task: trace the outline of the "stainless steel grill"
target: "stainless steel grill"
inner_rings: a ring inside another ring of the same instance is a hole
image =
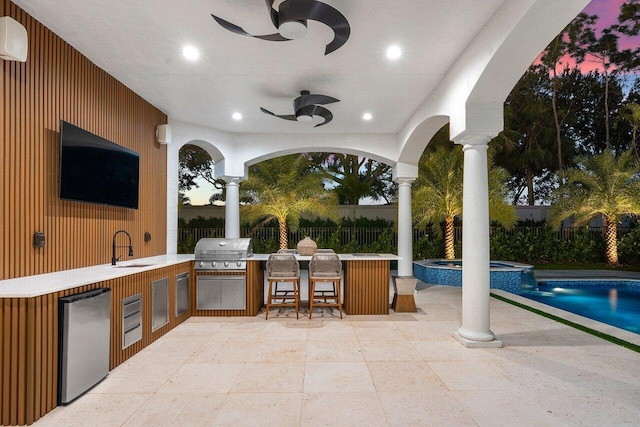
[[[248,238],[204,238],[199,240],[195,247],[195,270],[200,272],[231,271],[246,270],[247,259],[253,255],[252,239]]]

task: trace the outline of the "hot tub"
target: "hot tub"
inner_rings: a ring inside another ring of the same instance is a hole
[[[519,294],[523,291],[535,285],[535,279],[533,273],[533,266],[531,265],[505,261],[490,261],[490,288],[501,289],[512,293]],[[423,282],[427,283],[462,287],[462,260],[432,259],[425,259],[427,260],[414,261],[414,276]]]

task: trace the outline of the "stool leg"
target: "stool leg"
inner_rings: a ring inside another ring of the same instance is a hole
[[[297,320],[299,317],[299,309],[300,291],[299,280],[295,280],[293,283],[294,295],[295,302],[296,316]]]
[[[341,286],[340,285],[340,281],[337,281],[337,284],[335,281],[334,284],[336,289],[337,301],[341,320],[342,318],[342,311],[341,294],[340,290]]]
[[[312,317],[312,313],[314,296],[313,296],[315,292],[315,281],[312,280],[314,279],[309,279],[309,319],[313,318]]]
[[[271,297],[272,299],[271,293],[272,287],[272,283],[269,279],[268,294],[267,300],[266,315],[265,320],[268,320],[268,316],[271,303]]]

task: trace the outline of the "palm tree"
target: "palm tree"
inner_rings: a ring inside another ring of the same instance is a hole
[[[261,221],[256,227],[261,227],[274,220],[278,221],[280,240],[280,248],[288,248],[288,236],[287,225],[292,230],[297,230],[301,215],[309,214],[332,219],[337,221],[337,200],[333,192],[325,190],[320,173],[313,171],[305,157],[296,154],[275,158],[256,164],[249,169],[249,178],[241,184],[241,190],[245,199],[252,201],[241,208],[246,220],[252,222]]]
[[[552,206],[552,224],[558,227],[565,218],[573,217],[576,225],[584,225],[597,216],[601,215],[605,223],[606,257],[609,264],[618,264],[617,237],[617,224],[622,215],[640,215],[640,170],[631,150],[625,151],[617,159],[609,148],[601,154],[588,158],[583,158],[580,162],[581,166],[567,170],[566,177],[566,183],[558,188],[555,193],[555,202]]]
[[[455,259],[454,234],[454,217],[462,215],[463,187],[463,159],[462,146],[450,146],[440,145],[434,150],[426,150],[420,160],[419,166],[420,174],[414,185],[413,206],[413,217],[418,226],[424,227],[435,221],[439,222],[443,217],[445,225],[444,233],[445,259]],[[516,220],[515,208],[505,202],[505,194],[504,183],[507,175],[504,169],[497,167],[489,167],[489,194],[490,218],[508,226],[512,226]]]

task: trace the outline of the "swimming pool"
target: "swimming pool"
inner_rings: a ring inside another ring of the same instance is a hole
[[[538,282],[538,291],[521,292],[521,296],[567,311],[623,329],[640,335],[640,281],[628,280],[602,280],[598,281],[592,280],[555,280]]]

